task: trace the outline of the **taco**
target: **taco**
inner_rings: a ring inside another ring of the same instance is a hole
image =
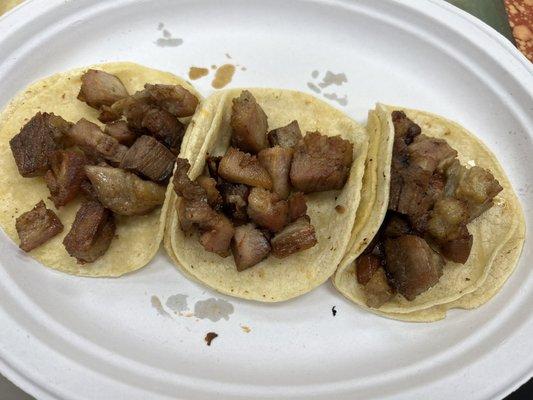
[[[352,243],[333,278],[334,285],[346,298],[371,311],[391,318],[409,321],[432,321],[444,318],[449,308],[475,308],[489,300],[501,287],[516,265],[524,241],[525,225],[521,207],[510,183],[496,158],[479,139],[459,125],[442,117],[425,112],[378,104],[370,116],[368,130],[377,136],[374,140],[382,143],[375,165],[367,162],[363,190],[375,190],[376,196],[363,196],[357,213],[371,211],[366,221],[353,229]]]
[[[164,231],[166,190],[172,174],[176,156],[188,141],[187,128],[201,97],[190,84],[175,75],[127,62],[118,62],[77,69],[48,77],[31,85],[14,99],[0,115],[0,190],[3,194],[0,210],[0,224],[6,234],[31,256],[48,267],[71,274],[86,276],[119,276],[143,267],[154,257],[162,240]]]
[[[257,88],[248,90],[234,89],[215,94],[202,103],[197,113],[204,115],[191,130],[191,142],[197,134],[206,138],[184,149],[178,160],[173,179],[174,191],[169,205],[165,246],[179,269],[186,275],[222,293],[242,298],[268,302],[282,301],[304,294],[327,280],[334,272],[348,245],[359,199],[369,138],[364,128],[338,110],[307,94],[286,90]]]

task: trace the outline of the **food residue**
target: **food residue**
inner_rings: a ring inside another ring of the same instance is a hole
[[[213,298],[209,298],[209,299],[196,302],[194,309],[194,314],[197,318],[202,319],[206,318],[214,322],[216,322],[222,319],[229,320],[229,315],[234,312],[234,308],[232,304],[225,300]]]
[[[159,315],[166,317],[170,317],[170,314],[169,314],[165,311],[161,302],[159,298],[155,295],[154,294],[151,298],[151,304],[157,311]]]
[[[243,332],[247,333],[251,332],[251,328],[250,327],[245,325],[241,325],[241,330],[242,328]]]
[[[207,68],[197,67],[193,67],[195,66],[189,68],[189,78],[192,80],[196,80],[204,76],[208,75],[209,71]]]
[[[211,84],[213,88],[218,89],[222,88],[229,84],[231,81],[235,72],[235,66],[231,64],[224,64],[217,69],[215,76]]]
[[[214,332],[211,332],[207,333],[204,339],[207,345],[210,346],[212,341],[217,337],[218,337],[218,334]]]
[[[346,210],[344,206],[340,205],[336,205],[335,207],[335,211],[340,214],[343,214]]]

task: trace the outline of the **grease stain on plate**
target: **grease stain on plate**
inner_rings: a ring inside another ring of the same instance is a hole
[[[242,331],[246,333],[250,333],[251,332],[251,328],[249,326],[245,325],[241,325],[241,327]]]
[[[214,322],[216,322],[222,319],[229,320],[230,314],[234,313],[234,308],[232,304],[225,300],[221,299],[213,298],[208,299],[199,301],[195,303],[194,310],[194,314],[197,318],[202,319],[208,319]]]
[[[189,70],[189,78],[192,80],[196,80],[208,75],[209,71],[207,68],[191,66]]]
[[[344,94],[344,95],[335,92],[323,93],[322,92],[323,89],[328,88],[332,89],[331,86],[341,86],[349,81],[348,80],[345,73],[335,73],[329,70],[324,73],[321,79],[319,79],[321,73],[317,70],[313,70],[311,73],[312,80],[307,82],[307,87],[315,93],[318,94],[322,94],[326,99],[337,102],[340,106],[346,106],[348,103],[348,96]]]
[[[235,66],[231,64],[225,64],[216,69],[215,76],[211,84],[213,88],[217,89],[221,89],[227,85],[232,81],[235,71]]]
[[[157,311],[158,315],[166,317],[171,317],[169,313],[164,309],[162,304],[161,301],[158,296],[154,295],[152,295],[151,298],[151,304]]]
[[[174,38],[169,30],[165,29],[164,30],[164,25],[161,21],[157,26],[158,31],[162,31],[162,34],[164,36],[159,38],[154,42],[157,46],[162,47],[177,47],[183,44],[183,39],[179,38]]]
[[[182,294],[176,294],[167,298],[166,303],[165,302],[166,307],[178,314],[183,312],[188,311],[187,297],[189,296]]]

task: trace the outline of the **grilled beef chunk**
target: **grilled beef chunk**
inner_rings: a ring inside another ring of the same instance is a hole
[[[455,262],[464,264],[468,260],[471,250],[473,242],[473,236],[469,232],[465,225],[459,227],[454,236],[437,242],[439,246],[440,252],[445,258]]]
[[[51,170],[47,171],[44,177],[51,194],[51,198],[56,208],[63,206],[75,198],[80,191],[81,183],[86,179],[84,170],[87,160],[84,154],[78,152],[65,150],[58,150],[50,155]]]
[[[213,209],[217,210],[221,208],[223,204],[223,199],[219,191],[216,186],[217,186],[217,182],[212,178],[202,175],[197,178],[196,181],[206,192],[207,198],[209,204]]]
[[[305,216],[307,212],[307,206],[304,194],[301,192],[295,192],[290,195],[288,199],[289,213],[289,218],[291,222],[296,220],[301,217]]]
[[[393,152],[397,154],[402,153],[405,149],[405,147],[411,144],[415,137],[421,133],[421,129],[418,125],[408,118],[403,111],[392,111],[392,119],[394,127],[395,132],[395,136],[394,147]]]
[[[373,308],[379,308],[393,297],[393,290],[389,284],[386,274],[383,268],[379,267],[372,275],[367,283],[363,286],[366,299],[366,306]]]
[[[357,258],[356,267],[356,272],[357,282],[362,285],[366,285],[370,280],[374,274],[381,266],[381,260],[379,257],[372,254],[364,254]]]
[[[257,153],[261,150],[268,147],[267,134],[268,124],[266,115],[252,94],[245,89],[238,98],[233,99],[231,119],[232,137],[232,145],[243,151],[253,153]]]
[[[213,211],[213,217],[205,224],[199,226],[202,233],[199,240],[206,251],[212,252],[224,257],[228,256],[230,252],[230,246],[235,230],[230,220],[222,214]]]
[[[145,116],[148,112],[155,107],[151,105],[144,100],[140,99],[131,96],[121,100],[117,102],[111,107],[111,111],[118,115],[121,115],[125,117],[130,128],[136,131],[141,132],[143,131],[143,120]]]
[[[171,151],[151,136],[143,135],[136,140],[126,153],[120,165],[121,168],[135,172],[156,182],[164,182],[172,175],[172,171],[174,166],[175,158]]]
[[[430,248],[425,240],[415,235],[403,235],[397,238],[385,240],[386,268],[392,279],[392,283],[400,294],[410,301],[436,284],[441,276],[444,262],[441,256]]]
[[[220,181],[218,173],[218,169],[220,161],[223,157],[208,156],[206,159],[207,171],[208,169],[209,176],[217,181],[217,183],[220,183]]]
[[[118,141],[121,145],[130,146],[134,143],[137,138],[137,134],[130,130],[128,126],[127,122],[121,120],[110,123],[106,124],[104,132]]]
[[[341,189],[344,185],[348,177],[353,158],[353,144],[337,136],[331,137],[322,135],[318,132],[307,133],[303,140],[299,142],[295,150],[290,172],[290,177],[292,184],[296,189],[305,193],[337,189]]]
[[[123,159],[128,149],[126,146],[122,145],[114,138],[102,132],[99,126],[83,118],[82,118],[69,130],[66,136],[70,145],[76,145],[90,156],[97,158],[103,158],[114,165],[118,165]]]
[[[21,241],[20,248],[25,251],[28,252],[39,246],[58,234],[63,230],[63,225],[55,213],[51,210],[47,209],[45,204],[42,200],[35,205],[33,209],[20,215],[16,220],[16,230]]]
[[[98,200],[97,194],[93,186],[89,180],[87,179],[88,180],[83,180],[80,185],[80,191],[87,200]]]
[[[245,184],[250,186],[266,188],[270,190],[272,187],[272,180],[266,169],[258,161],[257,157],[230,147],[219,163],[218,175],[229,182]]]
[[[188,117],[193,115],[199,102],[198,98],[186,89],[179,85],[149,84],[145,84],[143,91],[137,92],[134,96],[135,98],[157,106],[176,117]]]
[[[285,227],[282,231],[278,233],[271,239],[272,251],[273,255],[279,258],[283,258],[300,251],[308,249],[314,246],[317,242],[315,234],[315,230],[308,217],[302,217]]]
[[[454,161],[458,152],[450,147],[445,140],[440,139],[430,138],[422,134],[417,136],[407,148],[407,152],[410,165],[415,165],[425,171],[432,173],[436,170],[441,173]]]
[[[30,177],[43,176],[50,166],[49,159],[50,155],[56,150],[62,148],[63,136],[72,124],[66,121],[62,118],[53,114],[39,112],[26,123],[19,133],[10,140],[10,147],[14,157],[19,173],[24,177]]]
[[[249,195],[247,212],[252,221],[258,225],[274,232],[278,232],[284,228],[289,222],[289,209],[287,201],[283,200],[276,194],[261,188],[252,188]]]
[[[174,154],[178,154],[179,152],[185,129],[183,124],[173,115],[167,111],[162,109],[152,108],[144,114],[141,124],[149,133],[168,147]]]
[[[229,217],[230,217],[235,224],[238,225],[248,222],[249,218],[247,213],[248,199],[250,190],[246,185],[238,184],[234,184],[226,182],[221,182],[217,187],[220,191],[223,201],[222,211]]]
[[[81,89],[78,95],[78,99],[85,102],[90,106],[97,109],[104,105],[109,106],[122,98],[127,97],[128,93],[125,87],[119,78],[116,76],[103,71],[90,69],[81,77],[82,82]]]
[[[302,135],[299,126],[298,122],[295,120],[285,126],[275,129],[269,132],[267,136],[271,147],[278,146],[289,149],[294,149],[299,142],[302,138]]]
[[[100,109],[100,113],[98,117],[99,121],[105,124],[113,122],[120,120],[122,116],[121,113],[109,106],[108,106],[103,105]]]
[[[242,271],[255,265],[264,259],[269,255],[271,248],[269,242],[262,232],[252,224],[246,224],[235,228],[235,232],[231,246],[237,270]]]
[[[76,258],[79,264],[81,264],[93,262],[105,253],[109,247],[113,238],[115,231],[115,225],[113,215],[111,211],[105,208],[98,201],[88,201],[82,204],[76,215],[75,219],[69,232],[64,238],[63,243],[67,251],[71,256]]]
[[[198,183],[191,181],[188,175],[188,171],[190,168],[190,164],[188,160],[180,158],[177,158],[175,172],[173,178],[173,188],[177,195],[187,200],[195,201],[197,200],[207,204],[207,195],[205,189],[201,187]]]
[[[91,182],[97,197],[103,206],[120,215],[143,215],[163,204],[165,197],[165,188],[150,181],[143,180],[134,174],[118,168],[97,166],[85,166],[86,175]]]
[[[396,238],[403,235],[408,234],[413,234],[413,231],[410,225],[408,220],[400,214],[389,212],[386,217],[383,227],[382,231],[384,237],[389,238]]]
[[[272,180],[272,189],[280,198],[285,199],[289,196],[290,188],[289,175],[292,158],[293,149],[288,149],[277,146],[270,148],[264,149],[259,152],[258,157],[259,161],[269,174]]]

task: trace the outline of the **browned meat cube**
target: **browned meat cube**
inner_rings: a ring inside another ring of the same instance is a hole
[[[50,158],[51,170],[47,171],[44,178],[51,194],[51,199],[57,208],[65,205],[76,197],[80,191],[81,184],[86,178],[84,168],[87,162],[86,157],[81,153],[73,151],[60,150],[51,154]]]
[[[451,197],[445,197],[436,201],[427,225],[427,232],[438,241],[444,241],[453,238],[461,226],[466,226],[469,219],[468,209],[466,203]]]
[[[232,219],[235,224],[240,224],[245,223],[249,220],[247,212],[248,200],[250,190],[246,185],[238,184],[234,184],[226,182],[223,182],[218,185],[223,201],[223,205],[222,209],[225,214]]]
[[[217,181],[217,183],[220,181],[218,173],[218,169],[220,161],[223,157],[208,156],[206,159],[207,170],[209,174],[209,176]]]
[[[289,218],[291,222],[296,220],[301,217],[305,216],[307,212],[307,206],[305,197],[302,192],[295,192],[290,195],[288,199],[289,213]]]
[[[130,146],[134,143],[137,138],[137,134],[130,130],[128,126],[127,122],[121,120],[110,123],[106,124],[104,132],[118,141],[122,145],[126,146]]]
[[[126,153],[120,165],[121,168],[135,172],[147,178],[156,182],[165,182],[172,174],[175,161],[175,156],[166,147],[151,136],[143,135],[136,140]]]
[[[388,238],[395,238],[407,234],[411,234],[412,230],[410,225],[408,221],[402,215],[394,213],[389,212],[386,220],[383,225],[383,235]]]
[[[212,178],[202,175],[195,180],[206,192],[208,202],[210,206],[214,209],[219,209],[223,204],[223,199],[219,191],[216,186],[217,186],[217,182]]]
[[[75,219],[69,232],[64,238],[63,243],[67,251],[71,256],[76,258],[79,264],[94,262],[106,252],[110,245],[115,233],[115,225],[113,215],[111,211],[105,208],[98,201],[88,201],[82,204],[76,215]]]
[[[289,175],[293,152],[292,149],[288,149],[277,146],[270,148],[264,149],[259,152],[258,157],[261,164],[268,172],[272,180],[272,189],[280,198],[285,199],[289,196],[290,188]]]
[[[393,150],[394,153],[398,154],[404,150],[406,146],[410,145],[416,136],[417,136],[421,133],[421,129],[418,125],[408,118],[403,111],[392,111],[392,119],[394,127],[395,132],[395,136]]]
[[[386,239],[385,243],[386,263],[386,268],[392,279],[392,281],[398,291],[408,300],[412,301],[419,295],[438,283],[442,273],[444,262],[441,256],[430,248],[425,240],[415,235],[404,235],[394,239]]]
[[[438,242],[441,254],[446,258],[454,262],[464,264],[468,260],[473,242],[473,236],[469,232],[467,226],[460,226],[455,235],[444,240]]]
[[[212,217],[205,223],[199,226],[202,233],[199,240],[206,251],[212,252],[224,257],[228,256],[230,252],[230,246],[235,230],[230,220],[222,214],[213,211]]]
[[[99,126],[83,118],[82,118],[69,130],[66,136],[70,145],[76,145],[90,156],[98,158],[102,157],[114,165],[118,165],[124,158],[128,148],[122,145],[114,138],[102,132]]]
[[[260,230],[256,228],[253,224],[246,224],[235,228],[235,233],[232,242],[231,247],[237,270],[242,271],[257,264],[269,255],[271,248],[270,243]]]
[[[407,151],[410,165],[416,165],[425,171],[432,173],[436,170],[443,172],[455,159],[458,152],[450,147],[445,140],[440,139],[430,138],[422,134],[417,136],[411,144],[407,147]]]
[[[125,117],[130,128],[136,131],[141,132],[143,131],[143,125],[142,123],[145,116],[150,110],[154,109],[154,106],[149,104],[145,101],[141,99],[137,99],[131,96],[121,100],[117,102],[111,107],[111,111],[117,115],[121,115]]]
[[[372,275],[367,283],[363,286],[366,299],[366,306],[373,308],[379,308],[393,297],[393,290],[389,284],[386,274],[383,268],[379,267]]]
[[[257,157],[240,151],[232,147],[230,147],[219,163],[218,173],[220,177],[231,182],[245,184],[251,186],[260,187],[271,190],[272,186],[272,180],[266,169],[258,161]]]
[[[289,222],[289,209],[287,201],[280,199],[278,195],[262,188],[252,188],[249,195],[247,212],[252,221],[260,226],[268,229],[273,232],[277,232],[283,229]]]
[[[275,257],[283,258],[295,253],[308,249],[314,246],[317,242],[315,234],[315,230],[308,217],[302,217],[287,226],[273,237],[271,241],[272,253]]]
[[[110,106],[117,101],[129,95],[120,79],[116,76],[100,70],[89,69],[81,78],[82,83],[80,91],[78,95],[78,99],[85,102],[90,106],[97,109],[103,105]]]
[[[146,181],[131,173],[118,168],[97,166],[86,166],[85,169],[87,176],[91,182],[97,197],[103,206],[120,215],[143,215],[151,211],[158,206],[163,204],[165,197],[166,189],[162,186],[150,181]]]
[[[21,241],[20,246],[21,249],[28,252],[41,245],[64,230],[63,225],[55,213],[51,210],[47,209],[45,204],[42,200],[35,205],[33,209],[20,215],[16,220],[16,230]]]
[[[357,258],[356,263],[356,272],[357,282],[362,285],[366,285],[370,280],[374,274],[381,266],[381,262],[380,258],[372,254],[363,254]]]
[[[137,99],[141,99],[151,104],[155,105],[176,117],[188,117],[193,115],[199,102],[197,97],[186,89],[179,85],[149,84],[145,84],[143,91],[138,92],[133,96]]]
[[[153,108],[145,113],[141,124],[150,134],[160,141],[166,146],[175,154],[179,153],[181,144],[184,134],[184,125],[173,115],[167,111],[161,109]]]
[[[71,124],[66,121],[62,118],[53,114],[43,113],[39,112],[26,123],[19,133],[10,140],[10,147],[14,157],[19,173],[24,177],[34,177],[44,175],[50,166],[49,159],[50,155],[56,150],[62,148],[63,136],[66,131],[70,128]]]
[[[190,164],[188,160],[181,158],[177,158],[175,172],[173,178],[173,184],[174,190],[178,196],[182,197],[187,200],[197,200],[207,204],[207,192],[196,182],[191,181],[188,175],[188,172],[190,168]]]
[[[348,177],[353,160],[353,144],[345,140],[338,136],[330,137],[322,135],[318,132],[307,133],[303,140],[299,143],[295,150],[290,172],[290,177],[292,184],[296,189],[305,193],[338,189],[343,187]]]
[[[296,146],[302,138],[301,130],[300,130],[298,122],[295,120],[285,126],[275,129],[268,133],[267,137],[271,146],[280,146],[284,148],[291,149],[295,148]]]
[[[81,182],[80,187],[80,191],[87,200],[98,200],[98,198],[95,190],[93,186],[89,180],[88,179]]]
[[[103,105],[100,109],[100,113],[98,117],[98,120],[103,123],[106,124],[120,120],[122,116],[122,114],[116,110],[109,106],[108,106]]]
[[[268,147],[267,135],[268,125],[266,115],[252,94],[245,89],[238,98],[233,99],[231,119],[231,126],[233,130],[232,135],[232,145],[243,151],[253,153],[257,153],[261,150]]]

